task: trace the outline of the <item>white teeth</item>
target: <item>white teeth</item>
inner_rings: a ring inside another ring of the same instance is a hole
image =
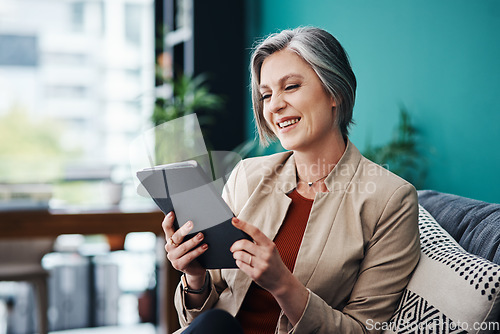
[[[290,119],[292,120],[288,120],[284,122],[278,123],[279,127],[282,128],[286,127],[290,125],[294,124],[300,120],[298,119]]]

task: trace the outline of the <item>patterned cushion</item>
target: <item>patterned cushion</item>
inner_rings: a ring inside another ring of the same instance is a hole
[[[500,266],[480,257],[466,252],[434,219],[421,205],[419,211],[419,221],[421,248],[421,259],[408,285],[403,294],[397,309],[390,322],[378,328],[385,329],[385,333],[487,333],[500,331]]]
[[[474,254],[489,260],[500,265],[500,204],[489,203],[455,195],[438,192],[430,190],[422,190],[418,192],[419,198],[419,202],[435,219],[467,252]]]

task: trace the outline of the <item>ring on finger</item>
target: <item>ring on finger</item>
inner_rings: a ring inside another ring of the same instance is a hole
[[[169,240],[171,244],[175,247],[177,247],[180,245],[178,244],[175,242],[174,242],[172,237],[169,237]]]
[[[250,266],[252,266],[252,255],[250,255],[249,267]]]

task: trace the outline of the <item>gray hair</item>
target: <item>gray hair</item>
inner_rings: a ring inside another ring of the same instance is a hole
[[[263,115],[263,104],[259,91],[261,68],[265,59],[276,52],[285,49],[292,50],[308,63],[318,76],[324,88],[334,99],[336,103],[336,123],[345,139],[348,134],[350,125],[354,124],[352,116],[355,99],[356,79],[351,67],[347,54],[336,38],[326,31],[315,27],[301,27],[291,30],[285,30],[270,35],[262,41],[255,48],[251,60],[251,80],[253,109],[261,145],[268,146],[270,141],[276,139],[275,135],[268,126]]]

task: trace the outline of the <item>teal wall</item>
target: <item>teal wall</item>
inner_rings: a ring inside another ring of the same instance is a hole
[[[375,145],[387,143],[398,121],[399,106],[404,103],[420,133],[420,145],[426,153],[429,173],[424,187],[488,201],[500,203],[500,92],[500,0],[373,0],[316,1],[290,0],[247,0],[248,42],[278,30],[303,25],[313,25],[326,29],[339,39],[349,54],[358,82],[357,98],[354,113],[356,124],[351,131],[351,139],[362,152],[368,141]],[[253,123],[248,122],[249,133],[253,133]]]

